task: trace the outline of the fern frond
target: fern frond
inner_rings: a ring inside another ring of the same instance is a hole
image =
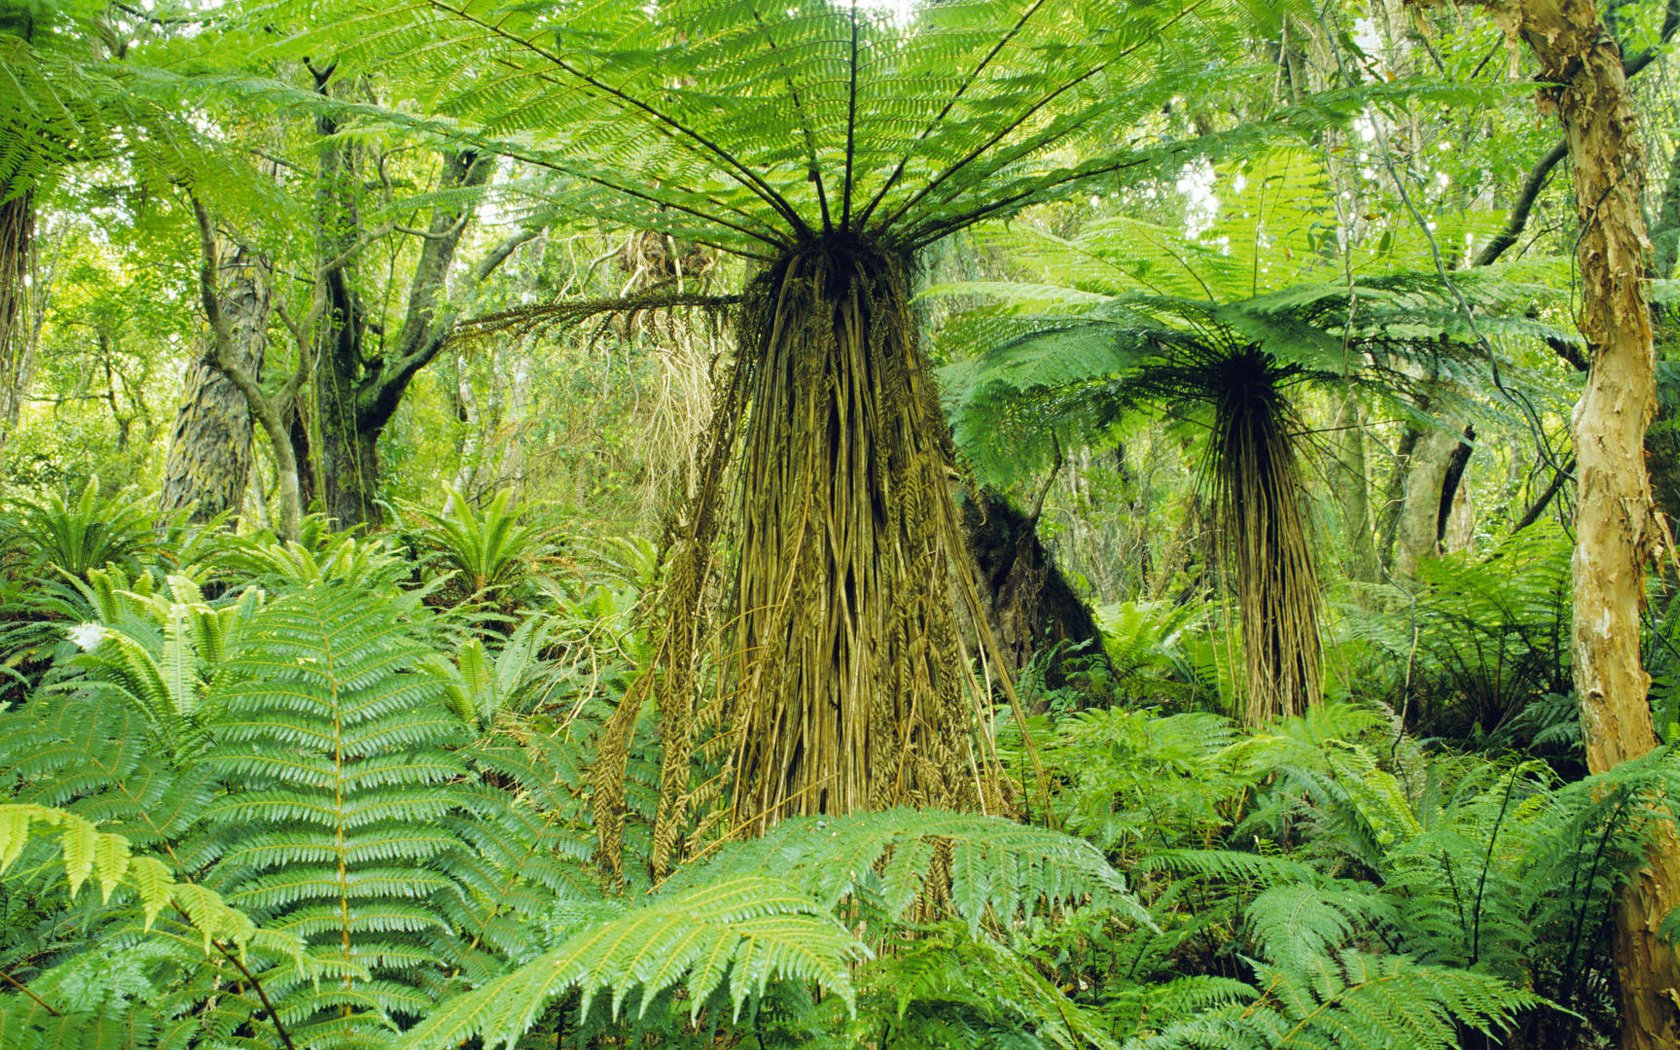
[[[682,983],[695,1015],[727,984],[727,996],[737,1017],[748,999],[761,993],[772,980],[807,981],[851,1004],[854,995],[849,966],[867,956],[867,949],[828,916],[826,908],[779,881],[761,876],[743,876],[661,896],[616,918],[579,931],[559,947],[508,974],[443,1003],[408,1035],[406,1046],[444,1050],[476,1035],[488,1047],[512,1047],[553,1001],[574,988],[581,991],[580,1015],[587,1017],[598,993],[611,993],[611,1014],[616,1017],[631,994],[638,994],[644,1013],[655,998]]]

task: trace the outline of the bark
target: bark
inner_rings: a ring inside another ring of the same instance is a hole
[[[1506,29],[1520,36],[1539,58],[1543,106],[1556,112],[1563,126],[1573,169],[1576,207],[1581,226],[1576,248],[1582,290],[1578,325],[1589,347],[1588,382],[1572,419],[1579,481],[1574,581],[1573,656],[1588,766],[1596,774],[1650,751],[1657,743],[1647,698],[1649,678],[1640,664],[1640,618],[1647,562],[1658,540],[1643,453],[1643,438],[1655,404],[1655,370],[1650,312],[1643,281],[1649,247],[1641,201],[1644,179],[1636,116],[1620,51],[1591,0],[1497,0],[1487,4]],[[1627,1050],[1680,1047],[1680,955],[1656,933],[1659,922],[1680,902],[1680,845],[1669,822],[1660,822],[1644,867],[1629,883],[1618,902],[1614,942],[1622,1005],[1621,1046]]]
[[[25,370],[24,363],[30,319],[25,308],[30,296],[26,282],[33,260],[34,200],[30,190],[6,200],[6,186],[0,182],[0,419],[5,425],[0,428],[0,447],[9,435],[22,395],[20,380]]]
[[[315,378],[318,431],[315,449],[324,512],[341,527],[380,521],[378,441],[416,373],[440,353],[453,330],[457,311],[448,298],[448,279],[474,206],[460,203],[438,206],[432,215],[409,288],[405,313],[399,329],[370,352],[366,312],[355,290],[351,267],[364,237],[356,200],[358,182],[354,144],[336,139],[337,125],[331,118],[322,118],[321,185],[317,200],[326,301]],[[495,169],[494,157],[468,152],[445,153],[437,189],[441,191],[483,188]],[[482,281],[533,233],[524,233],[508,240],[491,252],[472,274],[472,284]]]
[[[1645,438],[1646,457],[1655,505],[1673,527],[1680,518],[1680,406],[1672,392],[1659,389],[1656,417]],[[1680,148],[1671,157],[1669,170],[1651,234],[1654,250],[1650,276],[1661,279],[1672,278],[1680,251]],[[1658,358],[1672,362],[1677,319],[1674,305],[1664,305],[1652,309]]]
[[[1439,554],[1439,518],[1443,491],[1454,452],[1459,443],[1457,434],[1443,428],[1432,426],[1420,431],[1404,469],[1404,496],[1399,511],[1395,536],[1394,570],[1399,577],[1413,578],[1421,561]]]
[[[283,540],[296,540],[299,536],[302,506],[299,495],[298,466],[282,408],[296,395],[296,383],[301,381],[302,371],[275,399],[264,396],[254,371],[244,368],[238,358],[233,329],[222,308],[222,300],[217,288],[218,254],[215,234],[209,213],[195,196],[192,203],[199,229],[201,254],[200,283],[201,304],[208,322],[210,345],[209,360],[242,394],[250,411],[262,427],[271,444],[277,475],[275,532]]]
[[[159,508],[166,517],[192,504],[191,521],[205,522],[225,513],[236,523],[241,513],[251,471],[254,416],[244,395],[230,377],[213,363],[214,345],[205,356],[189,364],[185,387],[172,432]],[[261,380],[271,302],[265,263],[239,248],[222,268],[232,272],[232,279],[219,294],[232,337],[231,355],[236,367]]]
[[[1466,424],[1462,439],[1458,441],[1449,457],[1438,503],[1437,522],[1437,542],[1444,550],[1462,549],[1447,542],[1450,525],[1455,514],[1461,515],[1460,508],[1468,507],[1468,498],[1462,484],[1464,472],[1474,449],[1474,427]]]
[[[1019,511],[997,493],[985,492],[979,502],[965,501],[963,515],[993,631],[1010,674],[1017,674],[1034,655],[1057,649],[1045,672],[1044,685],[1053,689],[1067,684],[1065,658],[1068,645],[1081,645],[1080,654],[1103,658],[1100,633],[1089,609],[1066,579],[1036,533],[1036,515]]]
[[[1375,582],[1380,576],[1370,510],[1370,490],[1364,432],[1360,420],[1360,407],[1356,396],[1350,389],[1338,404],[1333,426],[1335,438],[1335,495],[1340,509],[1344,532],[1344,539],[1349,555],[1347,570],[1349,578],[1361,582]]]

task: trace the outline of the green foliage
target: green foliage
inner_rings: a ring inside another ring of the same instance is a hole
[[[333,961],[333,979],[314,987],[281,985],[292,1027],[310,1046],[361,1045],[388,1025],[390,1016],[422,1013],[425,995],[409,983],[427,967],[445,965],[422,936],[449,927],[432,898],[458,891],[447,864],[462,842],[438,823],[468,805],[468,797],[449,786],[467,771],[450,746],[462,742],[461,725],[443,707],[443,681],[416,669],[426,655],[401,620],[400,606],[343,583],[316,582],[274,600],[248,621],[212,692],[214,751],[201,761],[218,775],[224,792],[204,812],[205,839],[197,848],[216,860],[206,880],[261,923],[289,930]]]
[[[1404,957],[1372,955],[1350,949],[1333,956],[1315,956],[1308,967],[1296,967],[1265,961],[1256,967],[1256,988],[1232,1003],[1206,1011],[1128,1045],[1141,1050],[1165,1050],[1169,1048],[1313,1048],[1335,1050],[1352,1045],[1409,1047],[1424,1050],[1447,1050],[1460,1046],[1463,1026],[1484,1032],[1508,1026],[1519,1011],[1539,1004],[1538,998],[1489,976],[1417,963]]]
[[[98,885],[102,902],[109,904],[119,887],[133,894],[148,930],[166,908],[181,915],[203,936],[206,952],[215,941],[222,941],[243,950],[259,933],[249,917],[227,905],[217,893],[199,886],[175,881],[167,865],[151,857],[131,855],[129,841],[118,835],[100,832],[94,824],[64,810],[29,804],[0,804],[0,876],[17,862],[34,839],[45,840],[56,844],[70,896],[74,898],[89,880]],[[287,943],[283,936],[271,933],[264,935],[270,946]]]
[[[712,882],[686,891],[669,891],[614,918],[592,924],[526,965],[444,1005],[411,1034],[407,1043],[417,1048],[450,1048],[478,1035],[488,1047],[512,1047],[551,1002],[576,987],[582,991],[580,1013],[586,1018],[599,988],[611,989],[611,1011],[615,1018],[631,993],[638,990],[642,1014],[656,997],[683,983],[693,1015],[718,994],[725,994],[736,1018],[749,997],[761,995],[771,980],[806,981],[850,1004],[854,997],[848,966],[867,952],[821,905],[767,876],[744,876]]]
[[[1052,8],[1031,2],[930,4],[901,21],[878,11],[809,0],[763,9],[731,0],[697,0],[654,8],[589,6],[587,15],[552,25],[514,5],[488,0],[426,18],[351,1],[332,7],[332,44],[346,71],[405,56],[421,106],[451,118],[451,134],[540,164],[566,177],[568,209],[640,230],[652,230],[769,260],[815,233],[843,232],[913,250],[986,217],[1003,217],[1033,202],[1055,199],[1122,170],[1157,171],[1184,163],[1183,143],[1073,160],[1067,148],[1099,140],[1104,129],[1145,120],[1190,83],[1223,84],[1244,72],[1218,60],[1219,33],[1190,29],[1172,6],[1121,6],[1099,0]],[[1220,147],[1261,137],[1263,130],[1253,125],[1216,138]],[[320,53],[324,36],[305,32],[287,51]],[[413,119],[362,110],[369,119],[411,125]],[[688,86],[679,93],[662,88],[672,77]]]
[[[91,571],[115,564],[132,573],[139,568],[142,558],[156,550],[155,509],[151,501],[130,487],[108,496],[102,494],[98,477],[90,478],[76,495],[55,490],[37,499],[12,497],[12,511],[4,525],[4,541],[23,558],[26,572],[43,576],[53,569],[84,580]]]
[[[377,590],[387,589],[411,575],[411,565],[389,536],[369,536],[353,530],[334,531],[324,516],[312,513],[301,522],[299,541],[281,542],[270,532],[225,538],[224,547],[213,560],[220,570],[271,588],[319,582],[334,582]]]
[[[1365,594],[1394,610],[1386,616],[1348,615],[1344,630],[1348,640],[1370,648],[1365,664],[1405,691],[1389,699],[1420,732],[1494,746],[1515,746],[1539,752],[1567,756],[1579,747],[1578,718],[1573,701],[1568,637],[1571,617],[1570,557],[1573,544],[1558,526],[1541,522],[1481,552],[1452,554],[1424,562],[1417,568],[1417,591],[1374,589]]]
[[[754,840],[726,845],[705,865],[693,865],[673,876],[668,885],[687,886],[755,871],[773,871],[830,908],[852,901],[872,930],[883,931],[929,910],[950,912],[976,934],[984,924],[1007,923],[1080,901],[1092,900],[1138,921],[1148,921],[1128,897],[1123,879],[1087,841],[1000,818],[924,810],[898,809],[840,819],[815,817],[787,819]]]
[[[460,492],[449,489],[451,499],[445,510],[435,512],[408,504],[402,509],[411,520],[412,542],[435,557],[445,569],[455,574],[449,588],[455,601],[501,607],[519,602],[519,589],[529,584],[540,563],[555,551],[546,527],[521,520],[527,515],[514,505],[513,489],[501,489],[481,508],[475,508]]]
[[[546,706],[562,683],[561,670],[544,658],[543,651],[553,642],[555,627],[544,621],[533,617],[520,624],[493,654],[478,636],[464,640],[454,662],[434,661],[437,668],[448,680],[447,700],[452,710],[465,722],[484,728],[492,724],[499,713],[529,714]]]
[[[109,571],[94,570],[82,589],[103,621],[70,627],[67,634],[86,654],[69,662],[83,673],[57,682],[56,687],[112,696],[132,706],[145,717],[160,752],[179,761],[202,749],[208,741],[207,724],[218,716],[206,703],[209,684],[237,640],[242,624],[262,602],[261,591],[245,590],[236,602],[212,608],[197,585],[181,575],[167,577],[168,594],[126,591],[113,586],[122,577]]]

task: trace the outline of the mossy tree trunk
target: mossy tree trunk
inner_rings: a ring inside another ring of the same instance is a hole
[[[25,308],[30,296],[28,280],[33,258],[34,198],[31,190],[20,190],[0,182],[0,447],[4,444],[16,419],[23,394],[21,383],[25,370],[25,357],[30,341],[27,331],[29,319]]]
[[[434,207],[408,288],[404,313],[375,341],[370,340],[370,318],[355,281],[354,260],[368,244],[393,230],[364,230],[359,203],[362,179],[357,145],[340,137],[337,119],[323,116],[316,124],[321,138],[317,218],[321,237],[322,324],[316,333],[317,361],[314,372],[315,428],[310,449],[319,478],[318,494],[326,514],[341,527],[380,521],[378,443],[415,375],[439,354],[451,335],[457,313],[448,288],[453,265],[476,206],[468,193],[486,187],[497,165],[494,156],[461,150],[442,153],[436,191],[448,199]],[[467,286],[477,286],[536,231],[526,231],[510,237],[488,253],[468,276]],[[317,74],[318,90],[329,92],[330,71]]]
[[[215,365],[212,332],[210,352],[188,365],[184,391],[171,436],[160,500],[161,513],[168,515],[192,505],[191,520],[203,522],[227,512],[236,522],[241,512],[251,470],[254,417],[244,394],[230,376]],[[222,268],[232,274],[220,293],[223,309],[232,337],[232,363],[260,380],[266,346],[271,297],[264,262],[241,248],[235,251]]]

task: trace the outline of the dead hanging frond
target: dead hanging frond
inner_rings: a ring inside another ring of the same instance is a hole
[[[675,531],[655,631],[658,656],[625,703],[638,709],[650,689],[658,703],[664,752],[653,861],[656,875],[678,860],[695,818],[694,801],[713,791],[733,833],[750,833],[786,816],[880,809],[899,804],[994,810],[1003,805],[1003,783],[964,632],[976,620],[966,541],[950,489],[951,450],[909,308],[907,264],[902,257],[848,239],[795,251],[755,280],[742,311],[734,369],[719,402],[694,494]],[[614,740],[596,774],[597,819],[608,864],[616,864],[622,816],[622,757],[636,715],[621,709]],[[717,700],[702,708],[697,686],[705,641],[716,637]],[[707,626],[703,596],[713,573],[725,597],[722,620]],[[700,788],[690,787],[697,747],[718,771]],[[713,547],[725,518],[734,561],[720,563]]]
[[[1301,713],[1322,697],[1322,664],[1319,625],[1320,598],[1304,511],[1294,414],[1281,389],[1294,374],[1257,347],[1246,346],[1208,356],[1198,380],[1213,408],[1213,426],[1204,466],[1212,490],[1220,559],[1234,586],[1241,623],[1246,686],[1243,714],[1249,724]]]
[[[733,294],[707,294],[666,289],[625,296],[586,298],[520,306],[466,319],[458,323],[452,337],[456,341],[506,333],[516,338],[540,334],[556,327],[571,326],[596,317],[611,316],[623,319],[626,326],[632,326],[635,320],[648,314],[679,309],[726,311],[740,304],[744,297]]]

